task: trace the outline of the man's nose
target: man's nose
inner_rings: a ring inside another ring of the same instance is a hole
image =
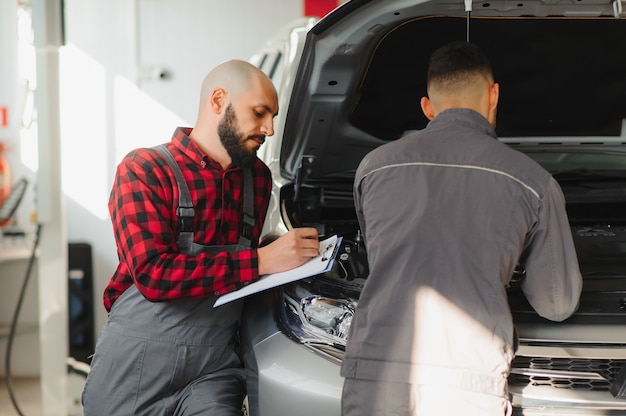
[[[270,122],[266,122],[262,125],[261,130],[261,132],[266,136],[273,136],[274,132],[273,124],[273,120],[268,121]]]

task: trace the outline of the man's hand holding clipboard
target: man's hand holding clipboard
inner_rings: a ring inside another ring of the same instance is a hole
[[[238,290],[224,295],[218,298],[214,305],[216,307],[234,300],[275,287],[308,277],[327,272],[331,269],[338,250],[339,245],[341,244],[342,238],[334,235],[320,242],[319,255],[313,258],[302,265],[293,269],[282,272],[264,275],[259,280],[244,287]]]

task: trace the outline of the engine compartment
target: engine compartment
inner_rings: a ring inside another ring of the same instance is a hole
[[[626,224],[622,217],[626,203],[617,201],[608,208],[606,203],[593,201],[581,202],[580,191],[576,191],[576,202],[569,203],[567,207],[580,266],[584,279],[584,288],[579,309],[573,319],[585,322],[601,317],[605,323],[612,319],[622,320],[626,314]],[[298,187],[293,184],[284,186],[281,191],[283,210],[282,214],[293,227],[315,227],[322,239],[335,234],[343,237],[333,268],[322,277],[356,290],[358,294],[368,274],[367,254],[354,207],[351,181],[345,180],[311,182]],[[518,320],[540,319],[526,300],[521,287],[524,277],[524,269],[516,270],[507,289],[512,312]],[[607,221],[601,222],[598,216],[602,217]],[[569,195],[567,185],[564,190]]]
[[[311,227],[316,228],[321,239],[337,234],[343,237],[332,270],[325,274],[327,278],[349,281],[366,278],[368,274],[368,268],[366,251],[355,210],[353,200],[352,181],[336,180],[337,181],[311,183],[299,187],[294,184],[287,185],[281,188],[282,214],[285,220],[294,227]]]

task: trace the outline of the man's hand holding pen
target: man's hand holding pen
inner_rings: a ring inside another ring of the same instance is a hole
[[[318,240],[318,234],[316,228],[304,227],[291,230],[265,246],[258,248],[258,265],[259,275],[281,272],[292,269],[301,265],[312,258],[318,256],[320,244]]]

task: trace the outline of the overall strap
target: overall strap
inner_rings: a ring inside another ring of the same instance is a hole
[[[178,244],[180,252],[185,253],[189,251],[193,241],[194,233],[192,227],[195,211],[189,190],[180,168],[172,155],[166,147],[162,144],[154,147],[165,159],[173,170],[179,191],[179,198],[176,213],[178,217],[178,232],[179,230]]]
[[[250,168],[246,168],[244,171],[244,184],[243,207],[243,222],[241,234],[239,238],[239,244],[247,247],[251,247],[251,243],[252,231],[255,224],[254,211],[254,193],[252,172]]]
[[[178,244],[180,252],[185,253],[192,253],[194,244],[193,240],[194,234],[192,227],[195,212],[189,189],[178,164],[167,148],[162,144],[154,147],[165,159],[173,170],[179,190],[179,197],[178,206],[176,212],[179,219],[178,229],[179,233]],[[243,217],[243,221],[242,230],[239,239],[239,244],[247,248],[251,248],[251,243],[252,231],[255,224],[254,211],[254,192],[252,171],[247,167],[244,171]]]

